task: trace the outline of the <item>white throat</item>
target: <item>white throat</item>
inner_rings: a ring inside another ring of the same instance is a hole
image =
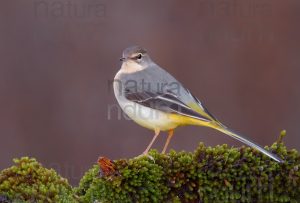
[[[131,61],[125,61],[127,62],[123,62],[121,69],[122,72],[127,73],[132,73],[140,71],[144,69],[145,68],[141,65]]]

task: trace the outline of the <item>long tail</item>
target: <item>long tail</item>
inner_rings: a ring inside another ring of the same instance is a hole
[[[244,137],[236,133],[230,129],[223,125],[218,123],[215,123],[209,126],[221,132],[226,134],[239,141],[247,145],[256,149],[274,160],[280,163],[284,162],[283,161],[283,160],[276,155],[266,150],[262,147],[252,141],[250,141],[247,137],[247,139]]]

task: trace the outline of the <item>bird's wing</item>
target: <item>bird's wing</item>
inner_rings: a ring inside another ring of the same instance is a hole
[[[186,88],[184,88],[187,94],[190,98],[191,99],[188,103],[187,105],[195,111],[202,115],[202,116],[207,117],[211,120],[216,121],[218,121],[215,116],[208,111],[208,110],[200,100],[196,97]]]
[[[210,122],[211,120],[203,116],[180,100],[176,95],[171,92],[152,92],[148,91],[138,92],[131,91],[130,89],[125,89],[125,95],[126,99],[141,105],[154,109],[167,113],[179,114],[180,115],[189,117],[197,119],[204,121]]]

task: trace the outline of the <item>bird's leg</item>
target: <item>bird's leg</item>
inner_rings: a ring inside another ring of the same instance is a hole
[[[158,136],[160,132],[160,130],[156,129],[155,132],[155,134],[152,139],[150,143],[146,149],[143,153],[143,155],[148,155],[148,152],[156,139]]]
[[[165,153],[170,142],[171,138],[172,138],[174,133],[174,129],[170,130],[169,131],[168,136],[164,147],[162,153],[163,155]]]

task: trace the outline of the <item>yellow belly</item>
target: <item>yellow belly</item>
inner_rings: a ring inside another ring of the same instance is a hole
[[[127,103],[120,103],[120,105],[123,110],[127,115],[127,116],[140,125],[146,128],[153,130],[157,130],[166,131],[171,129],[175,129],[181,123],[178,123],[176,119],[174,120],[172,115],[170,114],[164,113],[164,112],[147,107],[141,105],[130,101],[125,102]]]
[[[167,113],[147,107],[141,105],[130,101],[125,102],[127,103],[122,103],[121,107],[123,110],[128,116],[130,118],[137,123],[142,126],[149,129],[154,130],[166,131],[177,128],[178,126],[189,125],[194,125],[207,126],[207,122],[204,122],[200,120],[185,116],[177,114]]]

